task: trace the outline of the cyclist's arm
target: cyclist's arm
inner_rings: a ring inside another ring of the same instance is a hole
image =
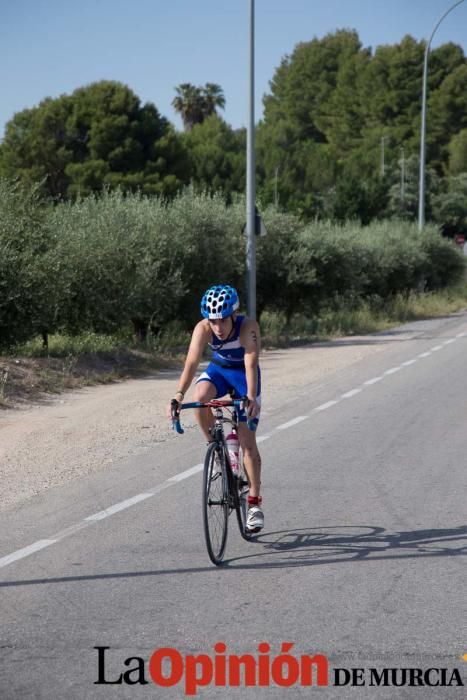
[[[188,390],[192,382],[206,346],[210,339],[211,335],[208,323],[203,319],[195,327],[192,336],[184,367],[178,385],[178,390],[184,395]]]
[[[259,356],[261,347],[260,329],[258,323],[253,320],[248,320],[243,323],[240,337],[240,341],[245,350],[244,358],[246,374],[247,392],[248,398],[256,405],[258,373]],[[255,414],[257,410],[254,405],[252,411],[251,415]]]

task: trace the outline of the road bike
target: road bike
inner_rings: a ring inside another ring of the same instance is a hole
[[[172,419],[174,428],[180,435],[184,432],[180,422],[180,410],[194,408],[213,408],[214,422],[211,430],[212,440],[208,445],[204,463],[202,498],[204,533],[209,556],[214,565],[220,565],[224,556],[227,540],[229,515],[235,510],[241,536],[249,541],[254,533],[248,531],[246,524],[248,509],[249,482],[244,466],[241,448],[239,448],[238,469],[232,470],[231,462],[224,432],[224,425],[229,423],[232,431],[237,432],[238,426],[238,411],[248,403],[246,399],[214,400],[207,402],[193,402],[179,404],[172,400]],[[248,427],[253,430],[256,428],[254,421],[248,420]]]

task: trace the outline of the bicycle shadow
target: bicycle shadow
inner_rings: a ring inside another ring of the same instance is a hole
[[[351,561],[373,561],[391,559],[457,556],[467,555],[467,526],[443,529],[435,528],[407,531],[389,532],[382,527],[349,525],[351,526],[332,526],[308,529],[285,530],[265,533],[256,537],[254,541],[263,545],[263,552],[228,559],[225,565],[242,562],[239,566],[245,566],[244,562],[252,558],[256,560],[256,567],[275,568],[290,566],[309,566],[339,563]],[[257,561],[261,557],[271,557],[272,553],[272,560],[262,563]]]
[[[247,546],[246,552],[256,551],[227,559],[218,567],[209,564],[197,566],[165,568],[153,570],[113,572],[88,575],[84,574],[79,575],[4,581],[0,583],[0,588],[94,581],[102,581],[185,574],[206,574],[218,575],[219,571],[227,573],[242,570],[281,569],[367,561],[371,562],[388,560],[433,557],[457,557],[467,554],[467,525],[453,528],[389,532],[382,527],[361,525],[332,526],[267,532],[257,536]],[[258,544],[263,546],[260,551],[256,548]]]

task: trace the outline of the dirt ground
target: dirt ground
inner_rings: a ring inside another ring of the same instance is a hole
[[[20,403],[14,408],[0,412],[0,475],[2,486],[0,498],[0,508],[4,509],[20,503],[43,490],[101,469],[106,469],[114,461],[147,449],[154,443],[167,440],[171,434],[171,428],[165,414],[167,404],[176,389],[179,370],[162,369],[144,377],[101,386],[93,386],[43,398],[40,404]],[[298,393],[303,386],[312,383],[322,383],[333,373],[385,348],[392,340],[390,336],[380,336],[377,343],[358,343],[366,338],[345,338],[298,348],[263,351],[261,358],[263,393],[262,398],[263,412],[272,410]]]

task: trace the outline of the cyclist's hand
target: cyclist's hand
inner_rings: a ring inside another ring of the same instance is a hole
[[[178,432],[176,433],[183,434],[184,432],[180,422],[180,413],[184,405],[176,399],[172,398],[170,405],[170,417],[172,421],[172,428]]]
[[[168,405],[166,411],[167,418],[168,418],[173,421],[178,415],[180,412],[180,402],[176,399],[174,397]]]
[[[247,417],[250,418],[256,418],[260,411],[260,407],[256,399],[254,397],[253,399],[249,398],[248,401],[246,408]]]

